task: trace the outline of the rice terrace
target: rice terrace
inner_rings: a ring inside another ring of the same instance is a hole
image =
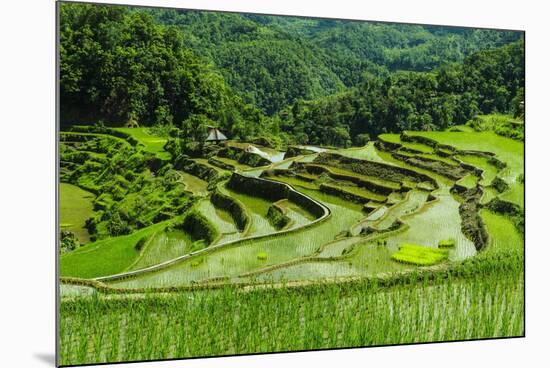
[[[523,36],[520,32],[465,29],[461,32],[438,27],[385,24],[62,3],[60,7],[61,129],[59,134],[60,224],[60,364],[65,365],[242,354],[520,336],[524,335],[524,195]],[[434,59],[418,57],[430,54],[432,45],[450,49],[457,42],[464,54],[445,53]],[[380,58],[370,60],[355,46],[380,47]],[[234,57],[230,50],[241,50],[247,62]],[[384,43],[381,34],[391,34],[395,41]],[[355,27],[357,40],[345,29]]]

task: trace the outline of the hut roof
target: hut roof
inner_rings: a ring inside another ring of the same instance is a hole
[[[211,128],[209,133],[206,139],[206,141],[216,141],[227,140],[228,138],[216,128]]]

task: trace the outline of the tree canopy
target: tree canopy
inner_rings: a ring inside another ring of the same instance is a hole
[[[463,123],[480,113],[512,113],[520,117],[523,112],[524,44],[521,32],[500,31],[253,15],[63,3],[60,8],[60,88],[62,125],[103,123],[110,126],[119,126],[135,121],[141,126],[172,126],[184,132],[210,121],[232,138],[273,137],[278,141],[344,146],[359,144],[381,132],[397,132],[407,129],[432,130]]]

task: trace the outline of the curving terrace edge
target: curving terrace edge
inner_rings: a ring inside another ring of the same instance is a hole
[[[304,207],[317,217],[315,220],[302,226],[294,228],[261,235],[250,236],[214,245],[204,249],[200,250],[174,258],[152,266],[137,270],[111,275],[94,278],[92,280],[104,282],[113,281],[137,276],[151,272],[155,272],[173,265],[201,255],[207,254],[230,246],[235,246],[253,240],[277,236],[299,231],[315,225],[327,219],[331,214],[330,209],[322,203],[298,191],[288,184],[262,178],[248,176],[237,173],[233,173],[228,183],[231,188],[240,189],[246,188],[249,192],[266,199],[275,200],[286,198]],[[262,190],[254,192],[249,188],[262,188]]]

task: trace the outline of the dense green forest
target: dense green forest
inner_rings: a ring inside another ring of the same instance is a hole
[[[383,78],[367,75],[359,85],[344,93],[308,101],[299,101],[280,113],[282,129],[293,133],[299,143],[327,144],[338,146],[360,145],[371,136],[386,132],[396,132],[406,130],[434,130],[447,128],[452,125],[465,123],[478,114],[486,114],[494,112],[511,112],[519,116],[524,93],[523,86],[524,71],[523,58],[523,42],[519,41],[500,48],[476,53],[468,57],[463,63],[445,65],[432,72],[397,72]]]
[[[108,6],[69,5],[63,4],[61,8],[60,49],[60,68],[61,124],[84,123],[90,124],[103,121],[110,125],[118,125],[135,119],[142,125],[165,124],[179,124],[193,115],[203,115],[213,120],[233,136],[254,134],[263,127],[265,118],[259,109],[244,103],[228,86],[219,72],[194,54],[191,50],[183,45],[184,34],[175,28],[157,24],[151,16],[141,12],[132,12],[125,8]]]
[[[134,121],[143,126],[168,126],[183,129],[176,135],[183,136],[186,131],[204,132],[204,125],[217,125],[232,138],[273,137],[278,141],[345,146],[362,143],[371,136],[384,132],[396,132],[407,129],[433,130],[463,123],[480,113],[502,112],[518,114],[523,95],[523,40],[518,32],[420,26],[221,13],[63,4],[61,8],[60,57],[61,125],[84,124],[101,124],[119,126]]]

